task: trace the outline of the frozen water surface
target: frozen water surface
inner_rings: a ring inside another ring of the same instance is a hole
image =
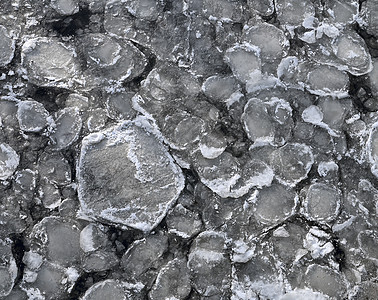
[[[2,0],[0,4],[0,299],[25,300],[95,299],[154,300],[187,300],[376,299],[378,292],[377,278],[378,146],[378,45],[377,0],[91,0]]]

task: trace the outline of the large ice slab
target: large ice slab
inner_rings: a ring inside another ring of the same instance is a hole
[[[80,159],[78,165],[78,190],[82,213],[90,218],[115,224],[131,227],[145,231],[150,231],[163,219],[167,211],[177,199],[184,186],[184,180],[181,170],[174,162],[172,158],[165,148],[154,135],[147,131],[135,122],[127,122],[102,132],[91,134],[83,139]]]

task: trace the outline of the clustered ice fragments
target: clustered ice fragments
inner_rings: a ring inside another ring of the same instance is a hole
[[[378,206],[378,0],[372,0],[49,0],[2,0],[0,4],[0,299],[134,299],[166,300],[337,299],[375,299],[378,292],[377,220]]]

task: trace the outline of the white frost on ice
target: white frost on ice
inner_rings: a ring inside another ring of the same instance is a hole
[[[12,176],[14,172],[17,168],[20,160],[19,156],[13,148],[7,144],[3,143],[1,144],[0,145],[0,180],[5,180]]]

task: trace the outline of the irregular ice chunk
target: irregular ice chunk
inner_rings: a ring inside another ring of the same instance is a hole
[[[230,0],[203,0],[203,6],[202,11],[210,20],[214,20],[230,22],[241,22],[243,15],[243,8],[239,2]]]
[[[77,278],[76,279],[72,278],[70,279],[65,269],[56,264],[44,261],[38,270],[34,271],[28,269],[24,272],[23,283],[23,287],[27,293],[30,299],[45,300],[52,300],[57,298],[65,298],[68,290],[72,288]]]
[[[293,213],[295,205],[297,201],[297,197],[296,193],[292,190],[285,187],[279,184],[274,184],[269,187],[266,187],[259,191],[256,197],[255,216],[257,220],[264,224],[270,225],[281,222]]]
[[[13,286],[14,286],[18,271],[17,265],[12,253],[11,245],[7,241],[0,240],[0,259],[1,263],[0,268],[0,296],[3,297],[9,295],[12,290]]]
[[[256,253],[253,258],[244,264],[235,265],[233,272],[233,277],[231,290],[232,292],[232,300],[257,299],[279,299],[282,294],[284,289],[282,280],[275,269],[269,253],[263,250]]]
[[[282,99],[273,97],[268,101],[264,102],[257,98],[253,98],[248,101],[244,109],[242,117],[243,126],[249,138],[254,142],[256,146],[267,144],[278,145],[283,145],[290,135],[293,122],[291,117],[292,115],[292,110],[289,103]]]
[[[95,76],[94,81],[98,84],[112,82],[121,82],[125,80],[130,80],[140,75],[143,71],[147,63],[145,56],[142,52],[131,43],[125,41],[123,42],[113,37],[103,34],[98,33],[84,36],[82,42],[83,53],[87,62],[88,68],[88,77]]]
[[[225,198],[228,197],[239,197],[242,195],[235,195],[232,191],[232,187],[234,186],[241,176],[240,175],[241,170],[237,159],[227,152],[223,152],[221,155],[214,159],[207,159],[200,156],[194,161],[195,167],[203,183],[220,196]]]
[[[77,108],[68,107],[63,109],[58,112],[56,117],[55,124],[53,131],[50,135],[50,139],[51,139],[53,143],[52,147],[56,150],[60,150],[68,147],[78,139],[82,126],[82,121],[79,112]]]
[[[36,185],[37,172],[34,171],[29,169],[23,169],[23,170],[16,172],[13,187],[16,193],[28,200],[32,199]]]
[[[79,262],[82,252],[80,248],[80,231],[77,224],[73,221],[68,221],[58,217],[46,217],[34,226],[31,233],[32,243],[32,249],[45,257],[52,263],[65,267],[72,266]]]
[[[89,101],[88,97],[86,97],[82,95],[75,93],[71,93],[73,94],[69,94],[66,99],[65,104],[66,107],[75,107],[79,109],[81,111],[88,109],[89,105],[88,101]]]
[[[205,158],[212,159],[216,158],[224,152],[227,146],[227,142],[225,137],[219,132],[211,132],[207,134],[199,141],[199,146],[201,153]]]
[[[74,82],[80,67],[76,57],[77,55],[74,49],[64,44],[57,38],[41,38],[28,39],[22,46],[22,63],[28,73],[28,78],[30,82],[40,86],[68,88],[73,86]]]
[[[325,221],[325,222],[333,220],[337,215],[339,211],[340,207],[340,192],[335,187],[331,186],[321,183],[313,183],[308,189],[304,203],[305,210],[307,217],[312,220],[321,221]]]
[[[264,16],[268,16],[274,13],[274,1],[272,0],[248,0],[247,2],[249,7],[252,9],[257,11],[260,15]]]
[[[331,136],[338,136],[338,134],[334,131],[326,124],[323,121],[323,113],[319,107],[315,105],[312,105],[308,107],[302,112],[302,120],[306,122],[326,129]]]
[[[15,40],[11,37],[9,36],[8,29],[1,25],[0,26],[0,67],[3,67],[9,64],[12,60],[14,56],[15,46]]]
[[[186,260],[182,260],[176,258],[164,266],[160,271],[157,277],[156,281],[149,294],[149,299],[153,300],[168,299],[174,299],[181,300],[186,299],[189,294],[191,290],[191,284],[189,271]]]
[[[136,18],[143,19],[149,21],[155,21],[158,17],[163,11],[164,6],[164,2],[163,1],[153,0],[125,0],[127,1],[123,1],[123,2],[127,9],[129,13],[136,17]]]
[[[277,17],[280,22],[283,26],[292,26],[297,27],[301,25],[307,19],[315,16],[315,9],[313,1],[289,0],[277,0],[276,3]]]
[[[167,228],[168,226],[168,232],[176,235],[185,239],[190,238],[197,234],[201,231],[202,224],[200,216],[196,213],[189,210],[180,204],[178,204],[173,210],[169,212],[166,218]]]
[[[278,228],[284,233],[277,237],[277,234],[273,234],[272,241],[273,246],[275,255],[277,255],[280,260],[286,266],[290,268],[291,267],[299,262],[303,256],[304,256],[309,252],[303,248],[303,242],[305,238],[307,233],[306,226],[302,226],[297,224],[289,222]],[[278,230],[279,229],[275,229],[274,233]]]
[[[113,268],[119,264],[119,259],[115,253],[108,250],[99,250],[94,252],[93,252],[86,255],[83,261],[83,269],[87,272],[100,272],[112,269]]]
[[[202,90],[206,96],[215,102],[219,102],[224,103],[229,107],[234,103],[239,101],[243,95],[241,92],[241,88],[239,84],[234,76],[225,76],[215,75],[206,79],[202,86]]]
[[[77,0],[51,0],[51,2],[50,4],[52,8],[56,10],[59,14],[64,15],[71,15],[77,13],[79,10],[79,1]]]
[[[276,177],[278,181],[286,185],[293,187],[299,182],[307,177],[307,175],[311,168],[314,162],[314,158],[311,149],[307,145],[303,144],[294,143],[290,143],[272,152],[270,159],[271,165],[276,173]]]
[[[43,104],[36,101],[22,101],[17,104],[18,108],[17,115],[21,131],[22,130],[28,132],[38,132],[42,130],[49,125],[49,114],[45,108],[44,108]]]
[[[347,68],[346,70],[352,74],[358,76],[368,73],[372,70],[372,64],[370,55],[365,43],[363,39],[359,36],[355,34],[350,34],[347,32],[343,32],[336,40],[333,46],[336,56]]]
[[[203,136],[205,132],[206,124],[204,120],[198,117],[189,114],[184,112],[180,112],[171,116],[170,116],[165,119],[165,123],[162,128],[164,135],[168,140],[172,147],[178,149],[184,149],[188,147],[199,140]]]
[[[136,115],[136,111],[133,109],[132,104],[132,98],[135,94],[131,92],[121,92],[119,93],[114,93],[110,94],[107,98],[106,105],[108,116],[113,119],[120,120],[131,120]]]
[[[38,191],[39,193],[39,197],[41,200],[44,207],[50,209],[54,209],[60,206],[62,200],[58,187],[52,182],[51,182],[45,178],[42,178],[40,184],[41,182],[41,184]]]
[[[378,17],[376,13],[378,5],[378,1],[376,0],[368,0],[370,1],[366,1],[366,3],[362,3],[362,8],[361,15],[363,16],[364,24],[363,24],[369,34],[376,36],[378,36]]]
[[[19,160],[20,160],[19,156],[13,148],[11,148],[8,144],[2,143],[0,145],[0,180],[5,180],[12,176],[19,164]]]
[[[261,63],[259,56],[259,49],[247,43],[237,44],[231,48],[226,51],[225,57],[225,61],[227,62],[236,78],[245,83],[252,79],[257,71],[260,75]]]
[[[94,300],[109,299],[126,300],[130,300],[134,299],[137,300],[141,300],[142,296],[139,294],[144,286],[140,283],[136,284],[131,284],[110,279],[96,283],[87,290],[81,300]]]
[[[338,27],[342,27],[346,25],[344,24],[349,24],[356,20],[358,13],[359,7],[358,2],[354,0],[342,1],[337,0],[333,0],[326,3],[327,12],[329,15],[329,17],[332,21],[334,24],[335,22]]]
[[[128,249],[123,256],[121,262],[121,266],[125,271],[127,275],[134,279],[139,279],[146,273],[151,269],[155,269],[162,264],[162,258],[163,254],[167,251],[168,245],[168,238],[163,235],[150,235],[144,239],[135,241]]]
[[[106,124],[107,119],[106,110],[101,108],[99,108],[89,111],[89,116],[87,120],[87,125],[89,132],[93,132],[98,131],[104,128]]]
[[[38,168],[39,174],[41,178],[45,178],[54,183],[58,185],[68,185],[71,181],[71,169],[69,164],[67,160],[59,153],[49,153],[47,152],[42,154],[39,161]]]
[[[266,23],[260,23],[259,25],[250,27],[246,26],[246,29],[243,34],[243,37],[246,42],[260,49],[261,60],[266,61],[279,60],[287,55],[290,45],[290,44],[283,31],[273,25]]]
[[[349,79],[348,75],[344,72],[339,70],[335,67],[325,65],[321,65],[316,67],[308,73],[306,84],[308,91],[316,95],[324,96],[328,95],[333,96],[340,98],[346,97],[348,94]]]
[[[92,223],[88,225],[80,232],[80,245],[81,249],[85,252],[91,252],[96,250],[105,245],[106,245],[107,237],[104,231],[103,230],[103,226],[99,226],[93,223]]]
[[[325,256],[333,251],[334,251],[334,247],[330,240],[330,235],[329,235],[323,231],[322,231],[315,227],[314,227],[310,229],[310,230],[306,236],[306,237],[303,244],[306,249],[309,250],[310,254],[311,254],[312,258],[317,259]]]
[[[344,122],[345,117],[351,107],[351,104],[349,100],[341,101],[336,100],[331,97],[327,97],[319,99],[318,107],[321,109],[323,116],[323,120],[321,120],[331,128],[335,130],[340,130]]]
[[[334,297],[336,299],[344,298],[346,291],[346,285],[343,281],[341,275],[337,272],[327,267],[314,264],[308,267],[305,274],[304,278],[305,284],[309,287],[330,297]]]
[[[39,254],[33,251],[27,251],[29,252],[25,252],[25,253],[22,260],[23,262],[29,270],[36,270],[42,265],[43,261],[43,257]]]
[[[377,252],[378,242],[377,236],[375,232],[371,230],[365,230],[367,231],[360,232],[358,235],[358,242],[359,246],[363,252],[368,258],[374,260],[376,263],[378,260],[378,256]]]
[[[165,12],[164,17],[153,24],[145,20],[137,19],[129,13],[128,9],[123,0],[106,1],[104,20],[104,26],[107,32],[133,41],[143,46],[151,49],[161,61],[172,61],[176,62],[181,56],[183,58],[188,57],[188,52],[189,44],[188,40],[191,21],[190,17],[181,13],[176,14],[169,11]],[[142,1],[133,1],[138,5]],[[154,15],[154,12],[149,12],[151,17]],[[174,2],[173,6],[177,5]]]
[[[184,179],[181,171],[173,161],[172,157],[154,135],[132,122],[126,122],[121,125],[102,132],[91,134],[83,139],[80,159],[78,166],[78,193],[81,205],[82,213],[88,217],[120,225],[128,226],[145,231],[150,231],[163,219],[167,211],[177,199],[184,186]]]
[[[327,162],[321,162],[318,164],[318,168],[317,170],[319,175],[323,177],[324,177],[333,172],[337,172],[339,168],[337,164],[333,161],[329,161]]]
[[[225,253],[225,240],[222,234],[212,231],[206,231],[197,236],[191,246],[188,258],[188,266],[192,275],[193,285],[200,294],[207,297],[216,295],[220,296],[222,294],[223,286],[229,282],[231,273],[231,264]]]

